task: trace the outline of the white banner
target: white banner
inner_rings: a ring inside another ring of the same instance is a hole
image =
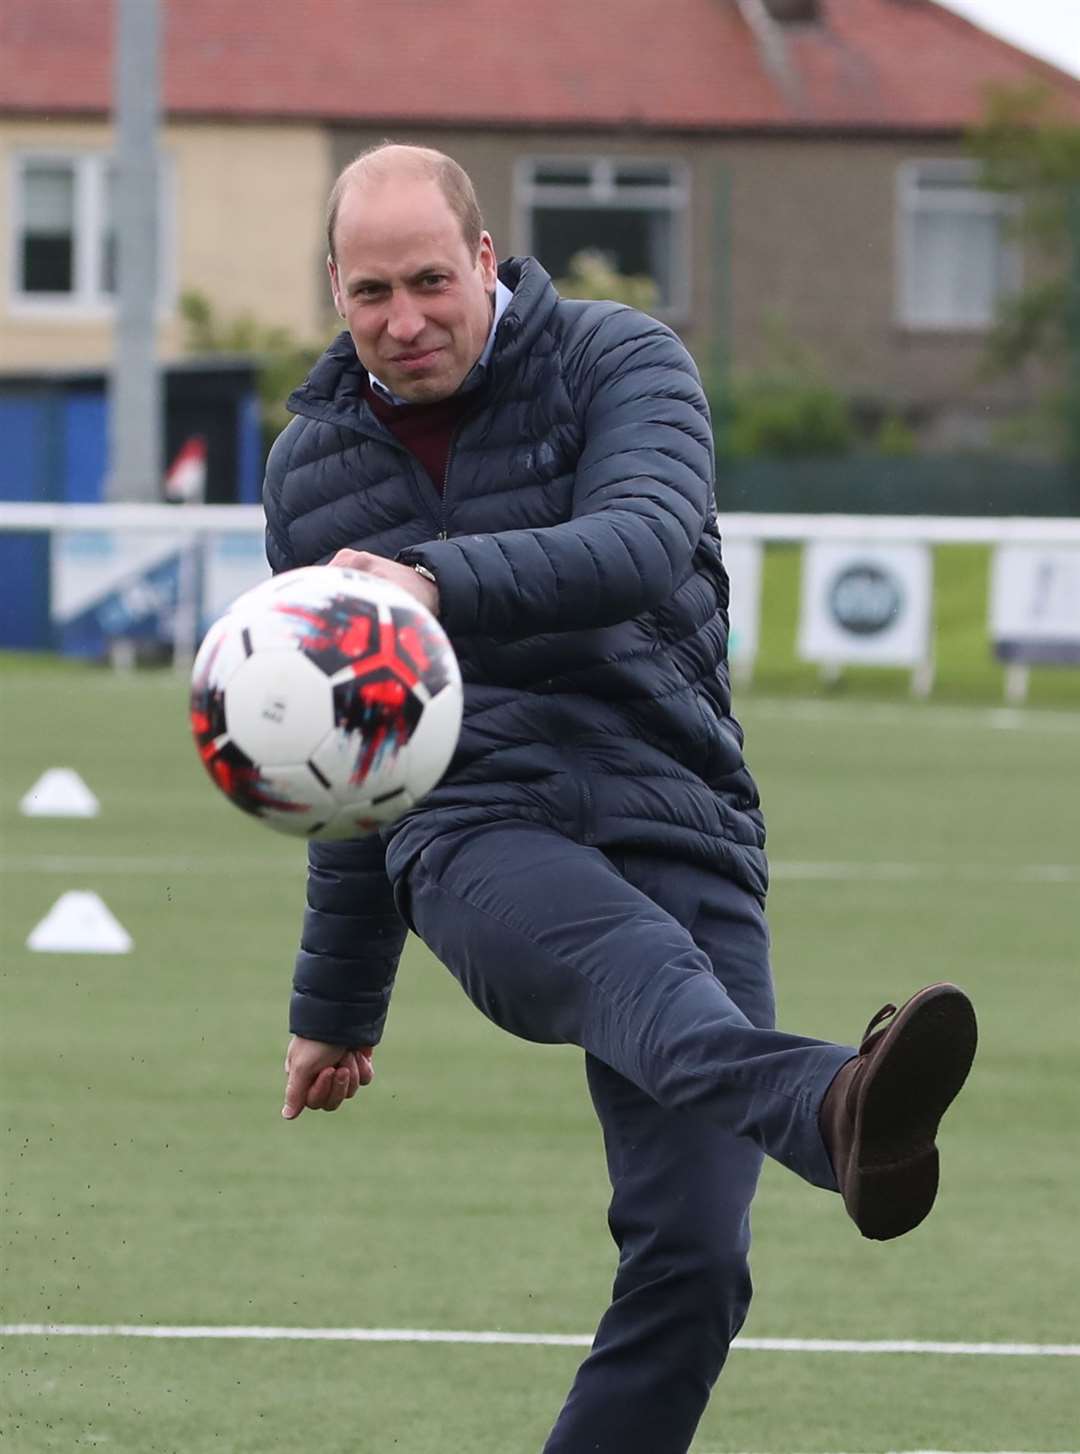
[[[140,535],[100,530],[96,531],[59,531],[54,538],[51,559],[51,614],[55,622],[65,623],[96,609],[108,609],[133,620],[162,613],[173,606],[152,583],[157,572],[175,560],[184,544],[174,532],[145,533]]]
[[[206,628],[223,613],[239,595],[269,579],[271,572],[266,558],[264,534],[216,533],[208,537],[204,556],[203,623]]]
[[[112,640],[125,637],[172,642],[181,650],[193,651],[201,632],[241,593],[269,578],[262,533],[219,532],[203,537],[201,543],[177,531],[133,533],[109,530],[56,532],[51,553],[51,617],[63,648],[100,656]]]
[[[758,541],[725,538],[722,547],[724,564],[730,584],[728,657],[734,667],[745,673],[751,669],[758,652],[762,566],[762,547]]]
[[[931,653],[931,558],[927,546],[912,544],[891,545],[825,542],[808,544],[804,549],[798,651],[801,658],[829,665],[860,664],[919,667],[928,665]]]
[[[191,542],[173,532],[141,533],[137,535],[115,530],[60,531],[54,536],[51,553],[50,608],[52,643],[65,653],[101,658],[119,641],[138,641],[164,646],[172,642],[185,592],[184,583],[194,576],[194,557]]]
[[[1080,547],[1059,546],[1005,545],[995,551],[992,564],[990,599],[990,632],[996,653],[1001,660],[1022,663],[1059,663],[1080,662]]]

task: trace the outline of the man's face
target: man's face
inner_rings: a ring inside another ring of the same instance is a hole
[[[456,391],[481,354],[490,332],[497,267],[490,235],[483,233],[476,257],[471,257],[458,223],[436,183],[427,179],[399,178],[351,187],[342,200],[334,234],[336,258],[328,259],[334,302],[351,335],[361,364],[395,394],[410,402],[431,402],[449,397]]]

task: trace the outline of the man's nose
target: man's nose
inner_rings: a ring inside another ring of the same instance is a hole
[[[387,324],[389,334],[396,342],[407,343],[411,342],[419,336],[425,326],[426,320],[422,311],[405,292],[395,292],[391,300]]]

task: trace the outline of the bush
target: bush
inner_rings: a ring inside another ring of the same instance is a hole
[[[881,421],[874,442],[877,452],[892,457],[908,457],[918,452],[917,436],[909,424],[897,413],[889,413]]]
[[[735,458],[759,455],[786,457],[844,455],[855,445],[856,431],[847,400],[827,381],[816,358],[784,330],[776,321],[767,327],[766,363],[760,370],[737,375],[725,391],[713,394],[712,403],[720,451]]]
[[[846,401],[827,384],[812,381],[763,376],[736,382],[731,394],[725,443],[728,452],[735,456],[769,455],[783,457],[841,455],[849,451],[854,443],[854,429]]]
[[[256,361],[264,455],[292,417],[285,408],[285,399],[305,378],[323,350],[322,344],[299,342],[286,328],[262,324],[246,313],[225,321],[216,316],[208,299],[199,292],[185,292],[180,299],[180,312],[185,325],[185,346],[190,353],[248,355]]]
[[[608,255],[599,250],[587,249],[574,253],[569,262],[570,274],[555,281],[556,290],[565,298],[606,300],[623,303],[645,312],[655,309],[658,299],[657,287],[653,279],[646,275],[623,275],[614,267]]]

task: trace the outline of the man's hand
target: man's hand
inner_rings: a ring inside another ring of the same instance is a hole
[[[370,1085],[374,1075],[372,1062],[373,1046],[349,1048],[294,1036],[290,1039],[285,1060],[286,1088],[282,1117],[295,1120],[305,1108],[336,1111],[345,1099],[353,1098],[360,1086]]]
[[[386,580],[402,588],[414,597],[434,615],[439,616],[439,587],[409,566],[368,552],[343,549],[338,551],[328,563],[332,565],[362,571]]]

